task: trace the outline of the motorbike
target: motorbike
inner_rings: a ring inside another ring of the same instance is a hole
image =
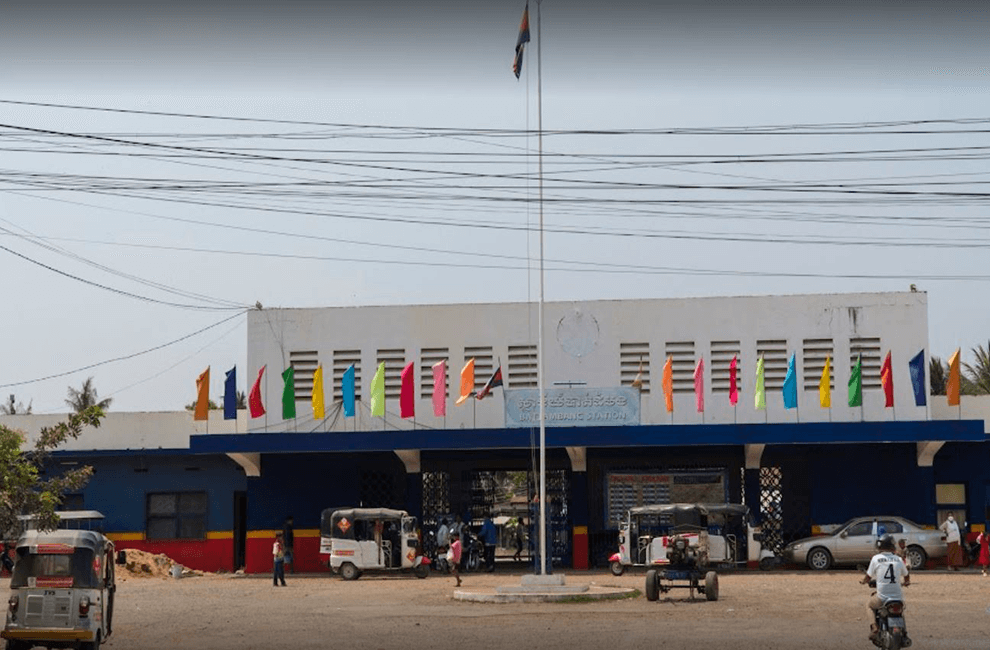
[[[479,571],[483,563],[484,553],[484,544],[473,532],[465,532],[462,540],[463,556],[462,562],[463,570],[467,572]]]
[[[889,600],[878,609],[874,611],[875,623],[877,631],[872,643],[883,650],[899,650],[911,646],[911,640],[907,637],[906,628],[906,622],[904,616],[904,602],[899,600]],[[870,586],[876,588],[876,581],[870,581]]]

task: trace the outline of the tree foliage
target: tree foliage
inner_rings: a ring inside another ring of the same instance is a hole
[[[33,399],[26,408],[22,402],[17,401],[14,394],[9,394],[9,400],[0,405],[0,411],[5,414],[9,415],[24,414],[31,414],[33,409]]]
[[[929,369],[930,391],[931,395],[945,395],[948,373],[947,367],[941,359],[933,355],[929,361]]]
[[[80,413],[93,406],[97,406],[103,411],[107,410],[112,402],[112,398],[107,398],[99,401],[97,390],[93,384],[93,377],[89,377],[83,383],[80,389],[76,389],[72,387],[68,387],[68,398],[64,402],[76,413]]]
[[[974,359],[974,364],[962,363],[966,378],[972,392],[966,394],[975,394],[979,395],[990,394],[990,342],[989,340],[986,349],[981,345],[971,349]]]
[[[61,503],[65,493],[79,490],[87,483],[92,474],[92,468],[88,466],[73,469],[48,478],[43,478],[43,473],[52,452],[70,439],[77,439],[87,427],[98,427],[105,414],[99,406],[92,406],[79,413],[70,414],[66,420],[49,427],[42,428],[31,449],[21,450],[26,438],[22,432],[0,425],[0,532],[18,530],[18,516],[24,514],[36,515],[39,530],[50,530],[56,528],[58,521],[56,509]]]
[[[214,400],[210,399],[208,402],[208,410],[217,410],[220,408]],[[193,402],[184,406],[185,410],[194,411],[197,405],[197,401],[193,401]]]

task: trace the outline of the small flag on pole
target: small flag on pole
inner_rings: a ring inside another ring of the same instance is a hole
[[[882,365],[880,373],[881,384],[885,397],[885,408],[893,408],[894,402],[891,353],[889,350]]]
[[[525,43],[530,42],[529,17],[527,1],[523,14],[519,32],[515,49],[515,54],[513,66],[513,72],[518,80],[520,77],[522,68]]]
[[[493,374],[486,383],[480,392],[476,395],[476,399],[481,400],[488,396],[493,388],[503,386],[501,366],[499,365]]]
[[[860,355],[855,365],[852,370],[848,385],[848,406],[853,407],[862,406],[863,402],[862,383],[862,360]]]
[[[261,389],[261,381],[267,366],[263,366],[259,371],[256,381],[253,385],[249,395],[249,408],[251,418],[258,418],[265,415],[266,411],[262,402]]]
[[[282,376],[284,384],[282,398],[282,419],[294,419],[296,415],[294,380],[294,367],[291,365],[283,371]]]
[[[356,372],[354,364],[350,364],[343,374],[341,384],[341,392],[344,415],[346,417],[355,417],[355,378]]]
[[[667,412],[672,413],[674,408],[673,401],[672,365],[672,356],[668,356],[663,368],[662,384]]]
[[[757,362],[756,373],[756,383],[754,396],[755,408],[757,410],[766,410],[766,397],[764,379],[764,359],[761,355]]]
[[[441,360],[432,366],[434,383],[433,398],[432,398],[435,417],[444,417],[446,414],[446,395],[447,391],[446,380],[446,360]]]
[[[696,404],[697,412],[702,413],[704,412],[704,365],[703,356],[699,358],[694,371],[694,386],[696,397]]]
[[[925,356],[924,349],[923,349],[909,361],[909,367],[913,390],[916,406],[926,406],[927,400],[925,387],[926,383],[925,378]]]
[[[797,388],[796,365],[796,353],[792,353],[785,376],[782,389],[783,401],[785,409],[792,409],[797,407]]]
[[[474,384],[474,373],[475,359],[471,358],[462,369],[460,376],[460,397],[456,400],[455,405],[461,405],[470,397],[473,392]]]
[[[729,400],[731,405],[736,406],[738,402],[737,371],[737,357],[735,354],[730,362],[729,371]]]
[[[414,362],[411,362],[402,369],[400,376],[400,417],[406,419],[415,417],[415,397]]]
[[[819,395],[821,408],[831,408],[831,396],[830,398],[831,387],[830,354],[826,358],[819,384]]]
[[[385,417],[385,396],[384,392],[385,384],[385,363],[381,362],[371,382],[370,391],[371,417]]]
[[[225,376],[224,399],[224,420],[237,419],[237,402],[236,379],[236,365],[231,370],[227,371]]]
[[[209,365],[206,370],[196,379],[197,395],[197,400],[194,411],[194,420],[207,420],[209,408],[209,392],[210,370]]]
[[[946,393],[948,406],[958,406],[960,402],[960,350],[958,347],[949,360],[949,372],[946,384]]]
[[[314,372],[312,392],[312,405],[314,420],[323,420],[325,417],[325,408],[323,378],[322,365],[319,365]]]
[[[636,376],[635,376],[630,385],[633,387],[638,389],[642,392],[643,384],[643,361],[641,358],[639,364],[639,369]]]

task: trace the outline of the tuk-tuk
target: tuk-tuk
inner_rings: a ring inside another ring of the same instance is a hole
[[[391,571],[410,570],[420,579],[429,576],[430,560],[421,554],[416,519],[404,511],[382,508],[347,508],[325,510],[321,519],[321,538],[320,553],[329,556],[329,567],[347,580],[356,580],[364,571],[373,570]]]
[[[726,566],[746,563],[741,535],[745,535],[750,557],[755,553],[757,562],[763,555],[772,554],[759,548],[759,534],[750,524],[747,507],[740,504],[704,504],[683,503],[650,505],[631,508],[620,525],[619,538],[619,550],[609,558],[611,572],[618,577],[629,567],[647,567],[669,564],[668,549],[674,534],[685,540],[693,547],[698,547],[704,531],[707,558],[709,562]]]
[[[16,542],[16,561],[10,582],[11,592],[5,626],[0,636],[6,640],[6,650],[25,650],[37,646],[52,648],[79,648],[83,650],[95,650],[111,636],[115,588],[114,544],[100,532],[91,530],[59,530],[44,532],[27,529]],[[102,515],[94,511],[82,513],[60,513],[61,524],[86,519],[102,519]]]

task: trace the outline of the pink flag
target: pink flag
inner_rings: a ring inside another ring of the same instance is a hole
[[[703,357],[700,357],[696,366],[694,373],[694,382],[697,407],[697,411],[701,414],[704,410],[704,366]]]
[[[402,369],[400,376],[401,381],[400,394],[400,415],[403,419],[415,417],[415,400],[414,363],[411,362]]]
[[[730,363],[729,372],[729,398],[731,405],[736,406],[738,401],[737,376],[737,357],[734,355]]]
[[[249,406],[251,418],[257,418],[263,416],[266,412],[262,402],[261,389],[261,382],[266,366],[263,366],[259,371],[258,376],[249,394]]]
[[[446,394],[447,390],[446,381],[446,360],[441,360],[432,366],[433,372],[434,387],[432,399],[435,417],[443,417],[446,415]]]

